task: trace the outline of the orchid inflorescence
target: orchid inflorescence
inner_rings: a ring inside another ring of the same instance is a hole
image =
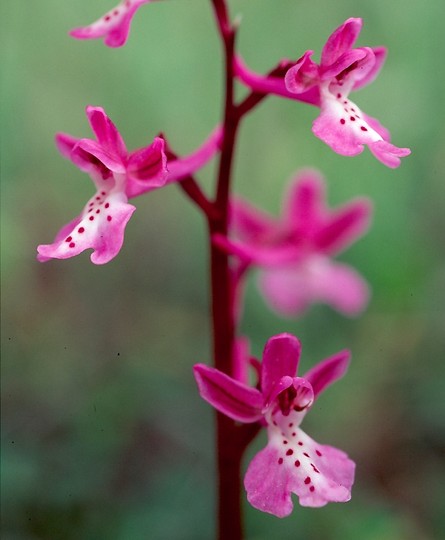
[[[363,196],[332,210],[326,204],[326,181],[316,169],[306,169],[296,173],[284,195],[282,215],[277,219],[229,192],[236,130],[242,118],[267,96],[273,95],[313,105],[321,110],[312,127],[313,133],[339,154],[351,157],[362,152],[365,146],[385,165],[394,169],[410,151],[390,144],[388,131],[349,99],[350,93],[373,81],[387,56],[384,47],[353,47],[363,23],[359,18],[349,18],[332,33],[323,47],[319,64],[312,60],[313,51],[306,51],[296,62],[282,61],[266,75],[254,73],[235,51],[234,38],[239,25],[231,23],[226,0],[211,0],[226,59],[226,95],[224,119],[194,153],[181,157],[174,153],[165,135],[156,136],[148,145],[129,153],[119,132],[102,107],[88,106],[86,111],[95,139],[77,138],[60,132],[55,138],[59,152],[93,180],[95,190],[78,217],[63,226],[52,243],[38,246],[38,260],[66,259],[92,248],[91,262],[102,265],[117,256],[123,244],[125,227],[136,208],[128,201],[175,182],[208,218],[211,266],[214,367],[200,363],[193,368],[201,397],[217,409],[218,435],[227,441],[218,445],[218,472],[220,477],[219,528],[219,538],[242,538],[238,493],[240,461],[247,446],[262,426],[267,429],[268,443],[250,462],[244,480],[248,501],[257,509],[282,517],[289,515],[293,508],[291,494],[296,493],[302,506],[320,507],[331,501],[342,502],[350,500],[355,464],[343,451],[314,441],[298,427],[323,389],[345,374],[351,354],[344,350],[319,363],[302,376],[296,376],[302,346],[295,336],[281,333],[268,339],[261,362],[250,356],[248,338],[237,334],[242,311],[242,288],[249,270],[258,268],[259,287],[267,303],[283,317],[299,316],[314,302],[324,303],[351,317],[366,309],[370,287],[357,271],[333,258],[363,235],[370,226],[372,203]],[[71,31],[71,35],[79,39],[103,38],[108,47],[122,47],[128,39],[132,18],[141,6],[155,0],[125,0],[94,23]],[[220,160],[214,200],[208,198],[195,179],[195,173],[217,154]],[[236,103],[233,90],[236,79],[251,91],[244,100]],[[226,469],[228,460],[238,464],[231,471]]]

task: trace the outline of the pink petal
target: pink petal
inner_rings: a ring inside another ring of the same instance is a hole
[[[151,145],[136,151],[129,155],[127,166],[127,180],[126,193],[129,198],[145,193],[162,186],[166,183],[168,174],[167,165],[167,158],[164,150],[165,146],[164,140],[160,137],[156,137]]]
[[[347,80],[351,73],[357,71],[361,72],[364,68],[368,72],[374,63],[374,58],[371,49],[367,50],[363,48],[349,50],[342,54],[334,63],[327,66],[320,73],[322,81],[330,80],[337,77],[339,81]],[[371,58],[369,58],[369,53],[371,53]]]
[[[68,237],[70,233],[74,230],[81,220],[83,216],[78,216],[62,227],[57,234],[54,240],[54,244],[58,243]],[[40,262],[46,262],[50,260],[53,256],[45,256],[40,253],[40,248],[44,246],[38,246],[37,250],[38,250],[37,260]]]
[[[345,453],[332,447],[318,444],[309,437],[302,430],[295,428],[284,440],[279,429],[269,427],[269,444],[255,456],[249,465],[244,481],[248,500],[258,510],[270,513],[278,517],[284,517],[290,514],[293,508],[291,494],[295,493],[299,498],[301,506],[318,507],[323,506],[329,502],[345,502],[351,499],[351,489],[354,478],[355,465]]]
[[[91,248],[95,251],[91,254],[91,261],[95,264],[105,264],[117,255],[121,248],[123,243],[125,227],[135,209],[132,205],[127,204],[126,199],[121,193],[113,193],[106,195],[99,192],[90,201],[85,208],[80,219],[76,218],[71,224],[71,231],[67,225],[59,232],[53,244],[38,246],[39,260],[44,261],[50,258],[65,259],[75,256],[87,249]]]
[[[313,51],[310,50],[305,52],[303,56],[299,59],[295,65],[287,71],[284,81],[287,90],[292,93],[301,94],[307,91],[318,83],[319,77],[319,70],[318,65],[313,62],[311,58]]]
[[[124,0],[113,9],[108,12],[102,17],[93,23],[87,26],[73,29],[70,33],[71,36],[80,39],[88,39],[104,37],[105,44],[111,47],[119,47],[124,45],[128,37],[132,18],[137,10],[140,6],[154,0]]]
[[[381,140],[371,143],[369,146],[370,150],[374,155],[377,159],[387,166],[391,168],[397,168],[401,162],[400,158],[405,157],[411,154],[410,148],[399,148],[386,141]]]
[[[282,316],[293,317],[298,316],[312,303],[325,303],[346,315],[356,315],[365,308],[369,295],[369,290],[365,281],[349,266],[333,263],[326,258],[313,256],[303,263],[274,269],[270,268],[262,272],[259,282],[260,289],[269,305]]]
[[[71,159],[76,166],[83,171],[89,173],[96,172],[104,179],[110,178],[113,172],[120,174],[125,173],[125,167],[121,159],[115,154],[110,153],[99,143],[93,140],[87,139],[80,139],[71,152]]]
[[[86,111],[91,127],[96,136],[98,142],[102,147],[104,151],[118,159],[125,160],[127,155],[125,144],[119,132],[102,107],[87,106]]]
[[[286,375],[281,377],[279,381],[273,385],[272,389],[266,400],[263,411],[267,412],[268,409],[272,409],[273,414],[277,408],[277,403],[282,415],[288,418],[292,410],[297,411],[301,417],[301,412],[305,409],[309,409],[313,403],[314,399],[314,394],[313,389],[309,381],[304,378],[298,377],[291,377]]]
[[[294,335],[283,333],[270,338],[267,342],[263,354],[261,380],[261,389],[266,401],[270,401],[269,397],[274,387],[286,376],[294,377],[297,371],[301,350],[301,345],[299,340]]]
[[[364,199],[358,199],[344,206],[335,212],[327,219],[325,224],[317,232],[314,238],[314,243],[318,250],[332,255],[343,250],[365,233],[369,226],[372,210],[372,204],[370,200]]]
[[[327,387],[340,378],[345,374],[349,365],[350,357],[350,351],[344,350],[320,362],[303,375],[303,379],[306,379],[312,386],[315,399]]]
[[[80,139],[64,133],[57,133],[55,139],[56,145],[60,153],[66,158],[71,160],[71,153],[74,146],[78,143]]]
[[[262,418],[262,410],[263,399],[262,395],[259,391],[231,378],[227,375],[216,369],[203,364],[196,364],[194,367],[194,374],[201,397],[222,413],[237,421],[248,423],[254,422]]]
[[[359,18],[349,18],[330,35],[322,51],[321,58],[321,66],[328,66],[332,64],[343,54],[347,51],[352,48],[361,30],[362,24],[362,20]]]
[[[374,63],[372,67],[366,74],[366,76],[362,77],[354,82],[353,89],[356,90],[361,88],[371,83],[376,78],[386,59],[387,53],[387,49],[384,47],[373,47],[372,51],[374,55]]]

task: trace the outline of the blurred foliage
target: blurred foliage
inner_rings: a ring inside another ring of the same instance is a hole
[[[212,538],[214,497],[212,411],[198,398],[191,372],[193,362],[209,360],[207,253],[204,221],[174,185],[136,201],[137,211],[127,228],[126,243],[119,256],[103,268],[91,265],[86,253],[72,260],[36,263],[35,245],[50,241],[60,226],[76,215],[92,191],[90,180],[56,152],[52,136],[59,131],[90,137],[83,107],[88,104],[102,105],[121,130],[130,148],[145,145],[160,131],[166,133],[175,151],[186,153],[198,145],[218,121],[221,111],[221,53],[208,0],[174,0],[145,5],[135,17],[127,46],[113,51],[99,42],[79,42],[66,36],[70,28],[91,22],[111,7],[113,0],[17,1],[2,4],[2,246],[3,313],[2,324],[3,396],[2,467],[3,539],[8,540],[114,539],[196,540]],[[362,194],[373,198],[375,209],[374,225],[367,236],[340,258],[355,265],[371,283],[374,297],[366,313],[356,320],[345,319],[324,306],[314,306],[302,320],[283,320],[271,313],[257,294],[253,278],[249,283],[243,327],[257,356],[270,335],[288,330],[303,341],[303,369],[341,348],[352,348],[353,360],[349,375],[321,398],[303,426],[317,440],[339,446],[358,462],[357,478],[351,503],[314,510],[298,508],[285,521],[257,512],[245,503],[248,539],[365,540],[431,540],[444,534],[445,432],[444,367],[445,219],[443,84],[443,1],[269,0],[232,0],[233,13],[243,14],[238,47],[252,68],[265,72],[282,57],[297,58],[309,47],[319,53],[328,34],[351,15],[365,18],[359,45],[387,45],[390,57],[377,81],[351,98],[390,129],[395,145],[412,147],[413,153],[396,171],[385,168],[367,151],[355,159],[338,156],[310,133],[314,108],[269,97],[247,120],[242,128],[236,162],[235,190],[271,212],[277,212],[284,185],[299,167],[316,166],[328,177],[330,203],[336,205]],[[213,190],[213,164],[199,174],[205,189]],[[266,441],[264,432],[249,450],[249,457]]]

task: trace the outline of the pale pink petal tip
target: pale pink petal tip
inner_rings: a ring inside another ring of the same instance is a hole
[[[108,12],[102,17],[90,25],[73,29],[68,33],[73,37],[77,39],[91,39],[103,37],[106,45],[110,47],[121,47],[126,43],[130,29],[132,19],[138,8],[144,4],[154,0],[123,0],[113,9]]]

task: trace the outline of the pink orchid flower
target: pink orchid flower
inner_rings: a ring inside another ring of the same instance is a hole
[[[135,209],[134,205],[128,204],[128,198],[138,196],[185,177],[204,164],[213,155],[219,144],[222,132],[218,128],[198,150],[186,157],[170,161],[168,169],[164,138],[158,137],[147,147],[128,153],[120,133],[102,108],[89,106],[86,111],[92,129],[97,140],[80,139],[61,133],[56,136],[56,143],[61,154],[72,161],[78,168],[89,174],[96,188],[96,192],[86,205],[80,215],[66,225],[60,230],[52,244],[38,245],[38,260],[44,262],[52,258],[63,259],[70,258],[90,248],[94,250],[91,256],[91,261],[96,264],[105,264],[115,257],[122,247],[125,227]]]
[[[248,466],[244,481],[248,500],[255,508],[279,517],[289,516],[293,508],[291,493],[298,495],[301,506],[319,507],[331,502],[345,502],[351,499],[351,489],[354,479],[355,463],[343,452],[334,447],[318,444],[298,427],[320,393],[329,385],[344,375],[348,366],[350,353],[345,350],[321,362],[300,378],[296,376],[301,350],[300,340],[289,334],[280,334],[269,339],[266,345],[261,366],[260,389],[254,388],[204,364],[194,365],[194,373],[201,397],[222,413],[236,421],[244,423],[260,422],[267,427],[268,445],[256,455]]]
[[[121,47],[126,43],[129,33],[132,19],[137,10],[144,4],[151,2],[155,0],[123,0],[113,9],[108,12],[98,20],[88,26],[76,28],[70,31],[70,35],[78,39],[91,39],[103,37],[106,45],[110,47]]]
[[[239,240],[234,240],[215,235],[214,241],[224,250],[238,257],[244,265],[256,265],[260,267],[259,286],[266,300],[277,312],[285,316],[295,316],[301,314],[311,303],[322,302],[347,315],[355,315],[365,308],[369,295],[369,289],[362,277],[350,266],[332,261],[332,257],[345,249],[366,231],[369,225],[372,210],[370,201],[364,198],[356,199],[333,211],[326,208],[324,179],[315,171],[306,170],[299,173],[291,183],[284,199],[282,217],[275,219],[241,200],[235,200],[232,204],[232,227]]]
[[[371,47],[352,48],[361,30],[362,20],[358,18],[350,18],[334,31],[328,39],[322,51],[320,64],[316,64],[311,58],[313,51],[307,51],[286,74],[284,81],[278,78],[265,78],[250,72],[238,58],[235,68],[237,74],[243,82],[257,91],[272,93],[313,104],[321,108],[321,113],[313,124],[312,132],[339,154],[349,156],[360,154],[366,144],[376,158],[389,167],[394,168],[400,166],[400,158],[411,154],[409,148],[399,148],[391,144],[388,130],[375,119],[362,112],[357,105],[348,98],[350,92],[366,85],[373,81],[382,66],[386,56],[386,49],[382,47]]]

